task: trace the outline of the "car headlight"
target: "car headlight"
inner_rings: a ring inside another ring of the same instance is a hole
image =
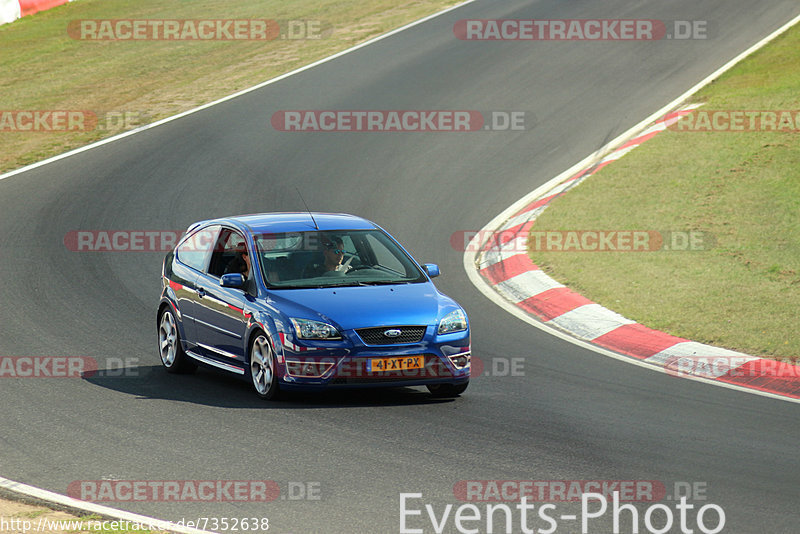
[[[438,334],[443,334],[467,330],[467,318],[465,313],[460,309],[452,312],[447,315],[440,321],[438,329]]]
[[[335,327],[327,323],[305,319],[290,318],[296,333],[298,339],[321,339],[325,340],[336,339],[341,339],[341,335]]]

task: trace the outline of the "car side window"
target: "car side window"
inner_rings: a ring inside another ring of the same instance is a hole
[[[176,257],[179,262],[191,268],[202,272],[206,267],[213,244],[215,242],[220,226],[214,225],[199,230],[185,237],[176,249]]]
[[[220,277],[224,274],[231,272],[241,272],[246,275],[247,266],[242,257],[242,252],[246,251],[246,242],[244,236],[240,233],[229,228],[223,228],[220,233],[213,250],[208,272],[212,276]],[[237,263],[242,265],[236,267]]]
[[[372,235],[367,235],[366,240],[370,247],[379,265],[400,273],[407,275],[407,270],[398,258],[382,243]]]

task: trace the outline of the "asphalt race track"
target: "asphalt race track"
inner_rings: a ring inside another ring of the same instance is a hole
[[[127,510],[170,520],[206,517],[269,517],[272,532],[397,532],[400,528],[400,493],[422,493],[408,508],[430,503],[440,518],[447,504],[460,505],[452,489],[461,480],[658,480],[671,496],[676,481],[705,486],[707,501],[725,509],[727,533],[796,533],[798,492],[797,445],[800,441],[796,405],[673,377],[606,358],[550,336],[506,314],[470,284],[462,266],[462,252],[449,244],[454,231],[477,230],[514,200],[537,187],[679,95],[722,64],[799,13],[797,0],[611,0],[602,2],[551,0],[547,1],[478,1],[287,79],[181,119],[0,181],[0,285],[2,289],[0,356],[89,356],[105,366],[126,358],[138,365],[125,376],[81,379],[0,379],[0,476],[64,493],[71,482],[82,480],[275,480],[286,498],[267,503],[205,503],[147,502],[107,503]],[[279,403],[260,402],[247,383],[206,370],[187,377],[164,374],[157,356],[155,314],[161,253],[68,251],[63,236],[71,230],[181,230],[195,220],[230,214],[304,209],[295,186],[313,210],[353,213],[376,221],[406,245],[419,261],[440,263],[443,273],[436,284],[468,309],[473,331],[473,354],[488,364],[524,358],[521,376],[478,376],[460,399],[435,402],[422,388],[296,396]],[[446,133],[292,133],[273,130],[269,119],[276,111],[293,109],[526,111],[530,120],[525,131]],[[708,39],[617,42],[471,42],[454,38],[453,23],[468,18],[708,20]],[[435,531],[424,511],[408,518],[407,527]],[[319,489],[318,499],[288,499],[300,486]],[[590,532],[611,532],[610,513],[591,522]],[[556,532],[580,532],[580,520],[562,519]],[[576,512],[577,503],[556,503],[558,513]],[[452,510],[444,531],[455,532]],[[716,514],[709,511],[705,523],[714,526]],[[486,523],[465,522],[486,532]]]

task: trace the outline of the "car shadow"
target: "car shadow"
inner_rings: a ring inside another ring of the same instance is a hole
[[[286,391],[278,401],[269,401],[258,398],[249,382],[214,370],[202,368],[191,374],[169,374],[160,365],[131,367],[117,372],[99,371],[82,376],[82,380],[93,385],[145,399],[168,400],[217,407],[248,409],[304,409],[420,405],[446,403],[452,402],[456,399],[442,399],[433,397],[424,389],[405,387],[385,387],[303,392]]]

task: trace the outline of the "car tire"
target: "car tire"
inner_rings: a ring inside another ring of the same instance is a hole
[[[276,361],[275,354],[267,337],[263,332],[258,332],[253,338],[250,344],[249,355],[249,363],[248,367],[252,385],[257,395],[262,398],[268,400],[278,400],[280,392],[276,370]]]
[[[431,395],[438,398],[443,398],[456,397],[465,391],[469,385],[469,381],[461,384],[432,384],[426,386]]]
[[[161,361],[167,372],[174,373],[190,373],[196,370],[197,366],[189,359],[184,350],[181,341],[176,319],[172,309],[167,306],[163,308],[158,321],[158,335],[159,353]]]

